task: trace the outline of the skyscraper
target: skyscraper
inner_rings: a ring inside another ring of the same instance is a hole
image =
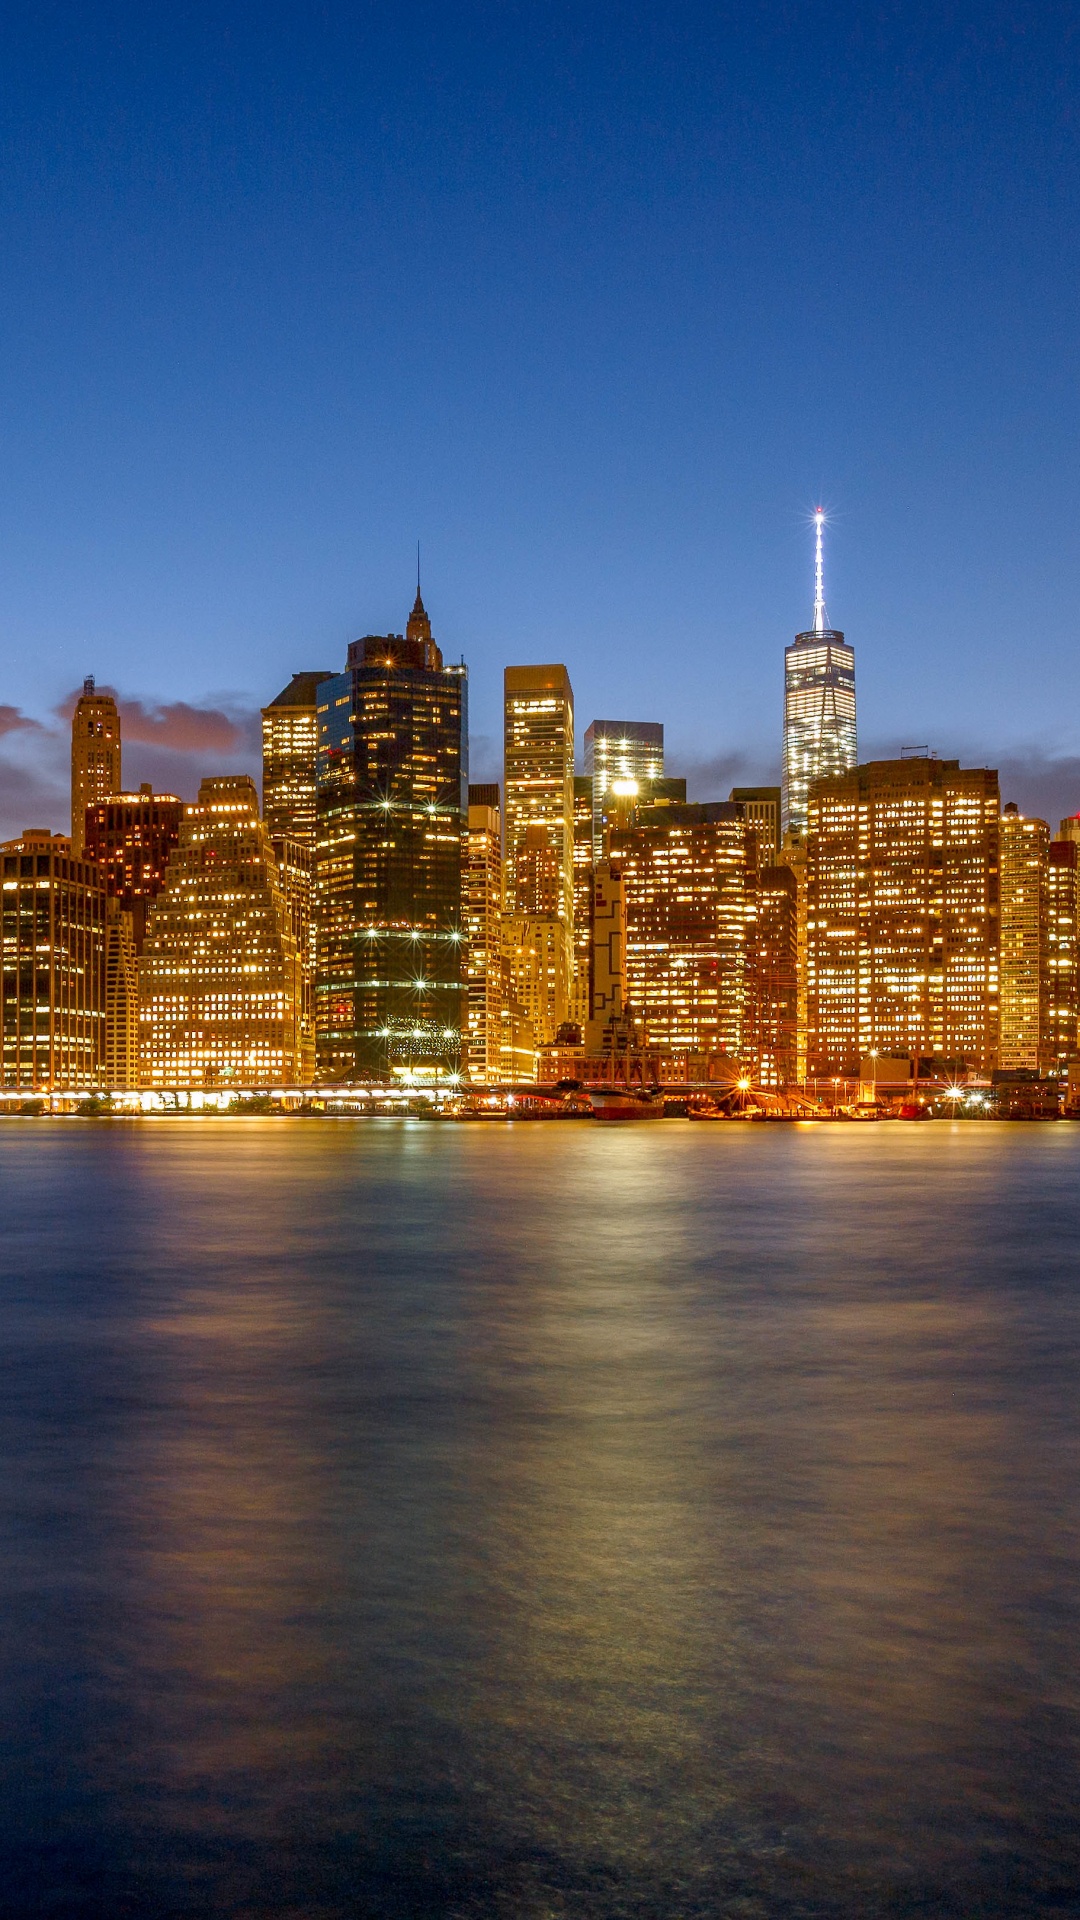
[[[814,617],[812,630],[798,633],[785,653],[785,685],[782,798],[782,833],[802,834],[806,828],[808,787],[813,780],[845,774],[856,766],[857,756],[854,654],[843,633],[828,626],[823,587],[823,509],[815,511],[816,557]]]
[[[311,1079],[312,1039],[304,1030],[302,968],[290,912],[266,828],[259,818],[257,790],[249,775],[205,779],[196,805],[186,808],[177,845],[150,913],[140,966],[140,1078],[145,1087],[260,1087],[303,1084]]]
[[[660,723],[594,720],[586,731],[584,741],[585,770],[592,782],[594,860],[603,860],[605,826],[610,823],[612,797],[616,794],[645,804],[651,796],[650,788],[664,776],[664,728]]]
[[[111,695],[97,693],[93,675],[84,679],[83,692],[76,705],[72,721],[71,767],[71,840],[73,857],[80,860],[84,848],[87,805],[121,791],[121,749],[120,720],[115,701]]]
[[[29,829],[19,838],[0,845],[0,1057],[4,1087],[33,1089],[94,1088],[102,1085],[105,1014],[105,891],[96,865],[74,856],[69,838]]]
[[[999,1007],[998,778],[991,769],[961,769],[958,762],[921,757],[866,763],[846,775],[819,780],[810,788],[807,835],[807,1073],[811,1077],[855,1076],[870,1053],[964,1059],[972,1069],[987,1070],[996,1058]]]
[[[85,855],[98,863],[109,897],[118,901],[122,909],[132,914],[136,949],[141,949],[148,907],[162,886],[170,853],[178,843],[184,803],[174,794],[155,794],[150,784],[144,784],[137,793],[114,792],[109,798],[96,800],[85,812]]]
[[[138,793],[117,793],[91,803],[86,810],[86,855],[97,863],[107,893],[105,982],[105,1082],[111,1089],[132,1088],[139,1084],[139,1036],[138,957],[144,941],[148,910],[162,885],[170,853],[178,843],[183,804],[175,795],[155,795],[151,786],[145,783]]]
[[[263,816],[271,839],[291,840],[314,850],[316,830],[316,771],[318,736],[317,691],[320,682],[330,677],[329,670],[294,673],[290,682],[262,712]]]
[[[626,914],[625,1010],[633,1014],[647,1047],[678,1054],[740,1056],[749,1042],[757,883],[757,842],[734,803],[721,802],[639,808],[632,826],[612,830],[609,868],[621,875]]]
[[[594,864],[593,799],[593,778],[587,774],[574,777],[574,832],[573,855],[574,893],[574,953],[569,1015],[570,1020],[582,1030],[590,1017],[590,984],[592,961],[592,906]]]
[[[349,645],[346,672],[323,681],[318,692],[319,735],[315,896],[317,944],[316,1017],[319,1079],[328,1082],[407,1075],[433,1078],[459,1071],[465,1011],[461,865],[467,824],[467,683],[464,665],[445,666],[419,592],[404,635],[368,636]]]
[[[1080,893],[1078,889],[1078,858],[1080,850],[1075,840],[1061,839],[1050,842],[1046,874],[1047,892],[1047,951],[1045,977],[1047,1003],[1043,1023],[1047,1070],[1059,1071],[1077,1055],[1080,1012]]]
[[[1002,810],[1000,822],[1000,1037],[997,1063],[1003,1071],[1029,1070],[1037,1074],[1049,1059],[1049,991],[1048,892],[1049,826],[1044,820],[1023,816],[1011,802]]]
[[[538,1046],[551,1045],[559,1026],[567,1020],[574,963],[574,711],[571,685],[564,665],[509,667],[505,673],[504,737],[505,759],[504,808],[504,881],[508,913],[527,917],[536,927],[542,919],[552,922],[536,934],[544,955],[535,979],[547,998],[535,1001],[530,1011],[539,1022],[534,1035]],[[543,898],[538,890],[543,875]]]
[[[497,783],[468,786],[468,817],[463,889],[467,1018],[463,1066],[469,1079],[480,1084],[497,1084],[501,1076],[502,956],[501,949],[502,869],[500,797]]]

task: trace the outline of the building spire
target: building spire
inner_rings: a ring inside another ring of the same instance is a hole
[[[827,618],[825,606],[823,586],[823,529],[825,518],[824,509],[819,506],[814,513],[815,535],[815,595],[813,631],[817,634],[823,634],[827,629]]]

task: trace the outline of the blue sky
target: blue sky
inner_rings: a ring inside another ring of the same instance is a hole
[[[470,663],[474,775],[497,776],[502,665],[562,658],[575,684],[580,734],[594,716],[662,719],[671,764],[702,798],[777,768],[783,646],[811,612],[811,506],[829,506],[827,602],[856,649],[862,754],[916,743],[1003,768],[1006,795],[1056,816],[1080,806],[1078,270],[1078,22],[1067,7],[484,5],[251,7],[44,6],[7,16],[1,49],[0,199],[5,265],[0,295],[0,828],[64,823],[63,703],[88,671],[132,702],[125,773],[192,791],[199,773],[251,761],[251,713],[301,667],[340,667],[350,637],[404,625],[420,537],[426,599],[443,648]]]

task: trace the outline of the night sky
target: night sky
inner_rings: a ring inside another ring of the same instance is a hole
[[[1003,770],[1003,794],[1051,817],[1080,807],[1078,270],[1078,14],[1067,6],[317,5],[243,6],[9,8],[0,49],[0,403],[0,830],[67,825],[65,703],[89,671],[125,698],[126,773],[192,795],[200,773],[255,763],[252,715],[298,668],[340,669],[350,637],[405,625],[420,538],[425,598],[443,650],[470,663],[474,777],[499,777],[501,669],[508,662],[565,660],[576,690],[579,736],[593,717],[659,719],[695,798],[778,773],[783,647],[812,613],[812,506],[830,509],[826,586],[830,617],[856,647],[861,757],[916,744]]]

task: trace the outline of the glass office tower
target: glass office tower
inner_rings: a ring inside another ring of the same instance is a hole
[[[317,1074],[322,1083],[393,1079],[431,1081],[460,1071],[464,1012],[462,854],[467,821],[467,682],[464,664],[445,666],[419,593],[404,635],[368,636],[349,645],[346,671],[321,683],[318,692],[317,832],[315,865]]]

